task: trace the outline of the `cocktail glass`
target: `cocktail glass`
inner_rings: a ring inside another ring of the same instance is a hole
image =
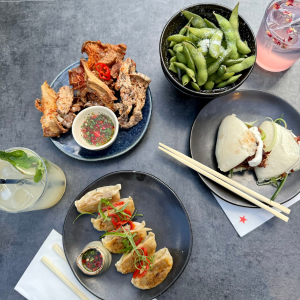
[[[267,7],[256,38],[257,40],[257,57],[256,61],[258,65],[268,71],[277,72],[284,71],[293,65],[300,57],[300,41],[299,37],[300,31],[300,2],[293,0],[286,0],[282,1],[272,1]]]
[[[6,152],[11,152],[17,150],[22,150],[26,153],[28,157],[34,156],[41,162],[44,168],[43,178],[36,184],[33,179],[36,169],[35,167],[21,170],[15,168],[13,165],[6,161],[0,160],[0,179],[14,179],[20,182],[16,184],[0,184],[0,210],[12,213],[16,213],[50,208],[59,202],[65,192],[66,184],[66,179],[63,171],[58,166],[43,158],[33,151],[29,149],[19,147],[17,148],[12,148],[5,151]]]

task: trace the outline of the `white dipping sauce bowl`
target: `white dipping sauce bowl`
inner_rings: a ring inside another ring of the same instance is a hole
[[[119,129],[119,123],[117,118],[113,111],[103,106],[95,106],[84,109],[80,112],[75,118],[73,122],[72,129],[72,133],[75,140],[80,146],[86,149],[94,151],[102,150],[112,145],[116,139]],[[109,117],[113,121],[114,125],[114,134],[111,140],[107,143],[101,146],[95,146],[88,144],[85,140],[81,131],[81,127],[86,119],[93,114],[104,114]]]

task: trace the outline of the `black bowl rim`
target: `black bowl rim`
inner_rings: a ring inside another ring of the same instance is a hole
[[[186,216],[189,225],[191,238],[190,241],[189,250],[186,261],[180,271],[172,282],[161,292],[155,296],[150,298],[152,299],[157,298],[169,289],[178,279],[184,271],[190,259],[192,253],[193,243],[193,235],[192,228],[189,216],[182,202],[178,196],[170,186],[157,177],[151,174],[145,172],[132,170],[121,170],[117,171],[111,172],[100,177],[95,180],[86,187],[77,195],[75,200],[71,204],[66,215],[63,226],[62,236],[63,248],[68,264],[70,267],[72,272],[76,278],[79,283],[88,291],[95,296],[100,299],[99,296],[90,291],[88,287],[80,280],[75,272],[71,266],[65,251],[65,245],[64,240],[66,223],[68,215],[73,207],[74,202],[78,199],[82,192],[86,190],[99,180],[117,173],[133,173],[146,175],[156,180],[168,188],[174,195],[177,199],[183,210]]]
[[[201,174],[197,172],[198,176],[200,177],[202,181],[207,187],[210,190],[212,194],[218,197],[226,202],[236,206],[253,209],[260,208],[260,207],[254,204],[253,205],[252,207],[242,205],[231,202],[226,199],[221,195],[213,191],[207,183],[205,179],[206,177]],[[274,93],[268,92],[262,90],[248,89],[239,89],[238,93],[239,92],[244,92],[253,91],[260,92],[272,95],[279,98],[285,102],[289,105],[297,112],[300,114],[300,111],[299,111],[290,103],[278,95]],[[191,139],[192,132],[194,128],[196,120],[197,120],[199,113],[200,115],[201,109],[193,121],[193,124],[190,130],[189,139],[189,146],[190,156],[193,158],[192,152]],[[295,196],[280,203],[281,204],[283,204],[295,198],[300,192],[295,195]],[[227,96],[229,95],[225,95],[223,96]]]
[[[239,87],[247,80],[251,73],[255,65],[255,62],[253,65],[248,71],[248,72],[243,80],[230,88],[217,92],[212,93],[206,92],[198,92],[188,88],[182,85],[175,81],[170,72],[166,66],[162,54],[162,50],[163,36],[168,26],[178,14],[180,14],[182,10],[187,10],[194,7],[199,6],[213,5],[232,11],[232,9],[226,6],[218,4],[212,3],[200,3],[194,4],[183,8],[178,12],[176,12],[168,21],[164,27],[160,37],[159,48],[159,53],[162,67],[165,72],[164,72],[176,88],[185,93],[185,94],[197,96],[202,96],[203,98],[208,97],[212,97],[222,96],[234,91]],[[257,53],[257,48],[256,37],[251,27],[247,21],[239,14],[239,16],[251,31],[255,45],[255,56]]]

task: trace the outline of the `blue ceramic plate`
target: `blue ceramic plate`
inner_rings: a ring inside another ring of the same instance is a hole
[[[120,128],[119,133],[115,142],[111,146],[106,149],[98,151],[91,151],[83,148],[76,143],[70,130],[58,138],[51,138],[52,141],[57,148],[67,155],[79,160],[94,161],[104,160],[116,157],[125,153],[134,147],[141,140],[147,129],[150,122],[152,111],[152,99],[150,89],[149,87],[146,92],[146,101],[142,111],[143,115],[143,120],[139,122],[136,126],[126,130]],[[51,84],[51,87],[57,92],[61,86],[69,85],[69,78],[68,71],[79,66],[79,61],[72,64],[62,71],[54,80]]]

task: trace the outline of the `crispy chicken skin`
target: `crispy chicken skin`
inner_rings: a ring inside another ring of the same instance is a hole
[[[47,81],[45,81],[43,85],[41,87],[42,94],[42,98],[41,100],[37,99],[35,102],[35,107],[44,114],[41,118],[41,121],[43,132],[44,137],[58,137],[62,133],[61,129],[57,126],[56,121],[56,116],[58,115],[57,111],[57,107],[56,103],[57,95],[53,89],[48,85]]]
[[[86,41],[82,46],[81,52],[86,53],[89,57],[87,64],[87,67],[92,71],[94,70],[96,62],[97,63],[103,63],[110,67],[112,67],[116,60],[123,60],[126,53],[127,47],[126,45],[122,44],[117,45],[109,44],[102,44],[100,40],[98,41]]]
[[[65,116],[70,110],[70,109],[72,106],[74,95],[73,89],[68,86],[64,86],[59,89],[58,96],[56,103],[57,107],[57,111],[61,116]]]

